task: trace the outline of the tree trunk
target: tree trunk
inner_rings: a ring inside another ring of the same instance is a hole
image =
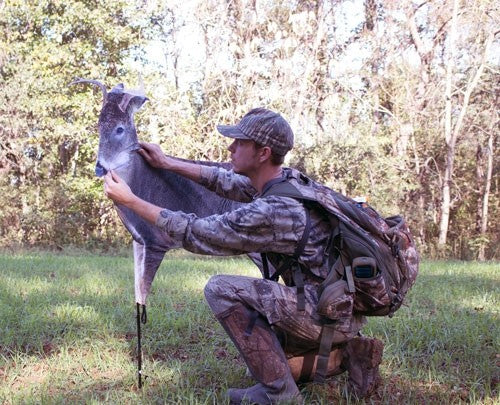
[[[442,187],[441,218],[439,228],[438,246],[442,247],[446,244],[449,222],[451,199],[450,187],[452,179],[453,168],[455,149],[456,138],[453,137],[452,126],[452,90],[453,62],[455,50],[455,41],[457,20],[458,8],[458,0],[454,0],[453,5],[453,11],[451,23],[446,73],[445,106],[445,131],[446,153],[445,170]]]
[[[484,183],[484,178],[485,174],[484,170],[485,152],[482,144],[481,143],[482,139],[478,139],[477,143],[476,154],[476,183],[477,187],[476,192],[477,196],[476,205],[476,233],[480,234],[481,230],[482,212],[482,202]]]
[[[77,175],[77,164],[79,156],[79,143],[76,143],[76,145],[74,155],[72,161],[71,167],[71,171],[72,177],[76,177]]]
[[[487,157],[487,166],[485,184],[483,197],[482,202],[481,222],[480,227],[480,235],[482,240],[486,235],[488,219],[488,207],[492,176],[493,168],[493,131],[491,131],[489,136],[488,143],[488,148],[486,149]],[[485,249],[486,243],[482,242],[481,243],[478,253],[478,261],[485,261]]]
[[[468,106],[472,92],[476,88],[485,66],[488,56],[489,50],[493,42],[494,34],[491,32],[486,40],[481,62],[474,76],[467,85],[459,115],[454,126],[452,126],[451,110],[452,104],[451,96],[453,56],[457,22],[458,0],[454,0],[454,4],[450,35],[450,51],[447,66],[446,85],[445,98],[446,96],[445,113],[445,128],[446,154],[445,173],[443,181],[442,190],[441,218],[438,244],[441,248],[446,244],[448,231],[451,202],[451,193],[450,188],[452,181],[456,142],[466,115]]]

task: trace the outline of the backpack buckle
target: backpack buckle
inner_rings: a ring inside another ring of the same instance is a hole
[[[401,238],[397,235],[395,233],[391,239],[391,241],[390,248],[391,246],[391,251],[394,257],[398,257],[400,250]]]

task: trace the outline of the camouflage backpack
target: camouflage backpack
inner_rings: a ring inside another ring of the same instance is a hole
[[[306,205],[319,205],[326,212],[332,228],[332,232],[325,253],[328,257],[330,271],[328,276],[321,285],[317,312],[325,318],[319,355],[317,381],[323,380],[322,371],[326,373],[326,363],[321,371],[321,362],[327,362],[333,337],[333,322],[328,320],[335,319],[335,300],[339,280],[348,287],[353,313],[371,316],[392,316],[401,305],[408,291],[415,281],[418,273],[419,259],[410,231],[403,218],[399,215],[383,218],[372,208],[364,203],[360,203],[313,181],[298,171],[291,169],[285,169],[283,178],[270,181],[261,196],[273,195],[290,197],[300,200]],[[294,255],[269,278],[275,279],[287,268],[298,266],[298,260],[309,234],[310,222],[306,208],[307,222],[303,237]],[[294,271],[294,280],[297,287],[299,311],[304,306],[301,277],[296,277]],[[268,271],[267,259],[263,256],[264,274]]]

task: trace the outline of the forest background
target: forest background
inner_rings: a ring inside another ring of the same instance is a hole
[[[402,213],[408,220],[423,256],[483,260],[500,258],[498,156],[498,91],[500,58],[498,2],[486,0],[355,0],[307,1],[235,0],[135,1],[111,0],[0,0],[0,247],[35,247],[64,249],[69,246],[110,252],[131,242],[93,173],[98,143],[97,119],[101,105],[101,90],[67,85],[77,77],[99,80],[111,87],[123,81],[127,87],[136,87],[141,73],[149,101],[136,116],[139,139],[160,143],[166,153],[186,158],[223,161],[227,158],[226,141],[214,131],[217,123],[234,123],[252,107],[263,106],[279,111],[292,123],[297,143],[287,163],[351,197],[363,196],[384,215]]]

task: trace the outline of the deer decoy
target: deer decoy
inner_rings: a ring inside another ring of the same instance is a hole
[[[242,203],[225,199],[190,180],[167,170],[154,168],[148,165],[137,151],[140,147],[138,141],[134,120],[134,115],[147,99],[143,88],[136,90],[125,89],[120,83],[108,92],[105,85],[95,80],[77,79],[70,84],[91,84],[99,87],[103,94],[103,103],[98,122],[99,136],[99,145],[95,173],[99,177],[105,175],[110,170],[116,171],[126,182],[138,197],[152,203],[175,211],[181,210],[187,213],[194,213],[200,217],[218,214],[234,209]],[[146,302],[153,280],[166,252],[179,246],[157,227],[150,224],[125,207],[116,204],[117,213],[133,239],[133,245],[135,284],[135,297],[137,309],[139,385],[142,386],[141,377],[140,323],[146,323]],[[260,268],[260,255],[249,255]],[[230,164],[220,163],[221,166],[230,167]]]

